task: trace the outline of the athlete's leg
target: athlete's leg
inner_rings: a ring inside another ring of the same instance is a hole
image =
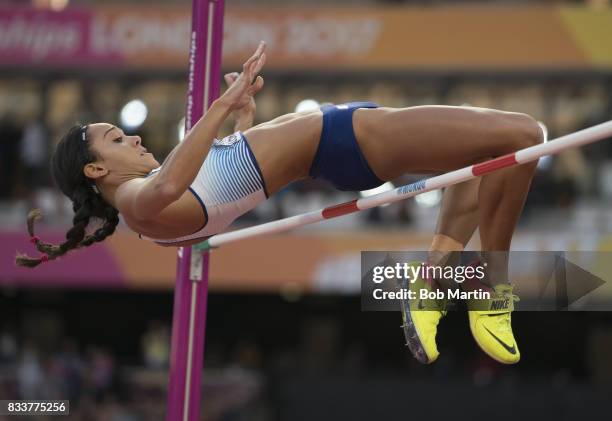
[[[444,192],[435,235],[431,245],[428,257],[428,264],[436,266],[450,265],[457,263],[455,257],[460,257],[451,252],[462,251],[472,235],[478,224],[478,191],[480,179],[476,179],[446,188]],[[436,342],[437,327],[441,319],[445,314],[443,300],[421,300],[417,303],[411,302],[409,307],[403,306],[404,328],[407,333],[407,344],[417,359],[422,362],[430,363],[436,360],[439,354]],[[453,287],[453,281],[446,282],[442,279],[431,280],[426,284],[422,279],[418,279],[409,287],[416,289],[433,289],[439,286],[446,288]],[[435,309],[427,311],[423,308]]]
[[[448,171],[472,164],[490,157],[494,158],[542,142],[542,132],[536,121],[528,115],[477,108],[461,107],[426,106],[401,109],[362,109],[355,111],[354,118],[355,131],[361,148],[373,171],[382,179],[388,180],[419,169],[434,172]],[[531,163],[505,169],[483,176],[479,186],[478,199],[478,223],[481,233],[482,249],[492,251],[509,250],[511,238],[527,194],[536,164]]]
[[[447,171],[475,163],[483,159],[500,156],[542,142],[543,135],[537,123],[526,115],[478,109],[447,107],[418,107],[410,109],[394,110],[390,109],[361,111],[354,120],[357,137],[368,162],[379,178],[389,179],[418,168],[433,171]],[[447,189],[437,229],[437,234],[432,245],[433,254],[440,258],[444,252],[463,248],[479,223],[483,250],[493,252],[485,255],[490,281],[497,284],[492,290],[493,294],[485,309],[468,304],[471,330],[478,344],[492,357],[503,363],[515,363],[521,358],[510,325],[512,306],[512,289],[507,283],[507,256],[513,232],[526,198],[536,164],[532,163],[506,169],[483,176],[480,182],[467,183]],[[436,358],[435,333],[442,312],[415,312],[413,319],[417,338],[431,349],[432,360]],[[496,302],[510,303],[501,310]],[[418,329],[426,332],[422,339]]]
[[[480,177],[472,180],[445,188],[442,199],[436,230],[436,236],[444,236],[452,239],[459,243],[463,248],[468,243],[478,225],[478,194],[480,183]],[[448,245],[440,238],[437,242],[435,237],[431,248],[444,250],[451,246],[450,251],[455,251],[453,247],[449,244]]]
[[[443,264],[451,252],[462,251],[470,240],[478,225],[478,194],[480,183],[480,177],[472,180],[445,188],[442,199],[435,233],[429,251],[429,261],[433,264]]]
[[[485,252],[482,261],[489,265],[489,277],[480,282],[476,280],[467,281],[463,286],[464,290],[485,289],[491,293],[492,300],[468,301],[468,312],[471,331],[478,345],[493,358],[504,363],[516,363],[521,357],[511,327],[511,312],[513,308],[512,288],[507,279],[508,251],[498,251],[496,252]],[[435,265],[452,265],[461,263],[459,255],[453,252],[462,251],[469,240],[478,223],[478,206],[479,178],[445,189],[437,227],[430,250],[428,260]],[[427,317],[420,316],[430,326],[437,327],[438,322],[434,314]],[[429,341],[435,343],[436,328],[429,328]],[[443,285],[446,289],[457,286],[450,282]],[[499,303],[503,303],[503,308],[499,308]],[[437,281],[442,284],[443,280]]]
[[[472,180],[445,188],[442,199],[435,233],[430,246],[428,256],[428,263],[434,266],[456,265],[461,262],[461,253],[470,240],[478,225],[478,193],[480,182],[480,177]],[[457,285],[451,280],[440,279],[436,281],[442,288],[453,288]]]

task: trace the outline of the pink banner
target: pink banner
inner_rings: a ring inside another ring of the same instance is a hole
[[[49,288],[58,287],[93,288],[124,288],[126,284],[125,276],[119,261],[109,248],[101,245],[92,246],[85,249],[72,252],[56,260],[44,263],[34,268],[17,267],[14,262],[15,256],[18,251],[33,256],[41,255],[29,241],[28,235],[25,231],[5,232],[0,232],[0,286]],[[65,233],[40,230],[40,239],[55,244],[61,243],[64,239]]]
[[[185,68],[187,61],[187,41],[189,37],[189,15],[180,8],[156,8],[151,10],[142,8],[108,7],[101,9],[69,8],[60,12],[20,7],[14,8],[0,8],[0,67],[21,66],[70,67],[70,66],[99,68],[118,67],[128,67]]]
[[[4,65],[46,65],[50,66],[87,65],[98,65],[107,61],[111,63],[120,61],[120,57],[112,54],[96,54],[91,47],[90,31],[92,20],[92,12],[82,9],[69,9],[60,13],[50,11],[25,8],[12,8],[10,9],[0,9],[0,62]]]

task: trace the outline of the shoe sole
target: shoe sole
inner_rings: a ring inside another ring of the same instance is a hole
[[[428,358],[425,350],[419,338],[418,332],[412,318],[408,300],[402,298],[401,303],[401,307],[403,323],[401,327],[403,329],[406,341],[406,345],[414,356],[420,363],[429,364],[435,361]],[[406,280],[402,284],[402,288],[408,288]]]

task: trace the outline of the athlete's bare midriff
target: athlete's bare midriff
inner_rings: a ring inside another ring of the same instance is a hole
[[[307,112],[287,114],[271,121],[254,127],[244,132],[262,171],[267,188],[271,195],[293,181],[307,177],[319,144],[322,130],[322,114],[320,110]],[[378,120],[392,112],[394,109],[381,107],[376,109],[368,108],[356,109],[353,114],[353,128],[357,142],[366,160],[375,159],[378,165],[380,150],[385,150],[385,146],[381,139]],[[389,179],[384,171],[377,166],[374,171],[380,178],[385,180]]]
[[[245,131],[244,133],[262,172],[268,192],[270,196],[291,182],[308,176],[308,173],[319,143],[322,127],[322,112],[317,110],[307,112],[287,114],[265,123],[260,124]]]

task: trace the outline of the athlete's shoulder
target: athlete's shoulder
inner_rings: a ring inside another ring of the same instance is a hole
[[[129,214],[131,207],[130,205],[134,198],[147,182],[147,178],[142,178],[138,177],[124,182],[118,186],[115,192],[115,204],[120,213],[125,214]]]
[[[151,190],[152,184],[155,183],[155,175],[160,171],[157,169],[152,171],[144,177],[137,177],[124,182],[119,186],[115,192],[115,204],[118,211],[125,216],[135,219],[141,219],[137,216],[141,213],[138,212],[139,204],[145,190]]]

